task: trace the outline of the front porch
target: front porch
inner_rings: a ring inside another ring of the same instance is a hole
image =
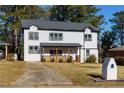
[[[63,43],[59,44],[61,43],[57,44],[53,43],[46,43],[48,44],[41,43],[41,61],[56,62],[72,62],[77,61],[75,62],[80,62],[81,54],[81,45],[79,44],[72,43],[74,44],[70,43],[72,44],[68,43],[64,44],[66,43]]]

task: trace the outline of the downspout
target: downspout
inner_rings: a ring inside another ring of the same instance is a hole
[[[83,44],[84,42],[83,46],[84,44],[84,62],[85,60],[85,39],[84,41],[85,37],[84,39],[85,34],[85,30],[84,32],[83,39],[84,37],[83,41],[84,40]]]
[[[100,37],[100,32],[97,33],[98,39],[97,40],[98,46],[97,44],[98,54],[98,60],[100,63],[101,59],[101,50]]]

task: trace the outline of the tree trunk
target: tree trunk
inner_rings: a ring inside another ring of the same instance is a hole
[[[18,37],[17,30],[14,30],[15,42],[15,53],[18,53]]]

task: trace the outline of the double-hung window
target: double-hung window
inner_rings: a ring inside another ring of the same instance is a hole
[[[29,46],[29,54],[38,54],[39,48],[38,50],[38,46]]]
[[[63,40],[63,34],[60,33],[59,36],[59,40]]]
[[[49,40],[52,41],[62,41],[63,39],[63,34],[61,33],[49,33]]]
[[[53,41],[54,40],[58,40],[58,34],[56,33],[52,35],[54,35]]]
[[[90,34],[85,34],[84,36],[84,40],[87,41],[92,41],[92,35]]]
[[[39,33],[37,32],[29,32],[29,40],[39,40]]]
[[[86,56],[88,57],[90,54],[90,50],[88,48],[86,51]]]

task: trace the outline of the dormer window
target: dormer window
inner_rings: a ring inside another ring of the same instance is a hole
[[[92,35],[90,34],[85,34],[84,36],[84,40],[87,41],[92,41]]]
[[[39,33],[37,32],[29,32],[29,40],[39,40]]]

